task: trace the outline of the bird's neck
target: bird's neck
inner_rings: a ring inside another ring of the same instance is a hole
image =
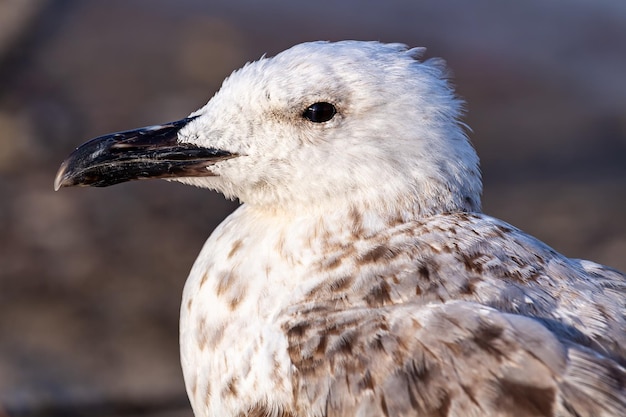
[[[280,231],[288,241],[290,236],[308,236],[312,243],[316,240],[323,241],[331,236],[335,239],[353,241],[368,238],[382,231],[398,225],[430,216],[430,213],[425,214],[420,206],[408,202],[400,204],[389,201],[376,203],[367,201],[358,203],[344,204],[332,202],[328,204],[311,207],[302,206],[291,209],[258,207],[250,206],[244,208],[245,216],[260,225],[264,224],[271,228],[264,233],[269,234]]]
[[[357,247],[360,243],[383,237],[397,228],[424,218],[419,208],[408,204],[367,205],[362,203],[340,206],[319,206],[297,210],[272,209],[244,204],[232,214],[216,229],[207,242],[195,264],[187,284],[189,295],[202,291],[211,302],[212,308],[223,306],[224,315],[232,317],[236,310],[244,315],[251,312],[246,309],[253,309],[255,314],[270,316],[281,307],[276,299],[263,298],[261,294],[275,293],[276,297],[296,297],[298,289],[309,285],[304,281],[313,281],[324,278],[310,272],[324,262],[332,250]],[[261,297],[260,301],[253,300],[256,296]]]

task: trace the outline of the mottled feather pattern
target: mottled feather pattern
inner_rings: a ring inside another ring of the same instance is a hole
[[[204,348],[201,335],[215,332],[199,330],[202,358],[210,358],[223,349],[243,346],[241,352],[267,350],[267,341],[245,336],[246,322],[254,335],[264,325],[286,334],[285,350],[292,368],[290,384],[280,383],[285,399],[263,412],[299,416],[575,416],[618,416],[624,408],[626,372],[623,368],[626,342],[625,276],[620,273],[588,261],[571,260],[506,223],[479,213],[448,213],[413,219],[403,212],[365,218],[354,208],[324,217],[311,224],[302,218],[281,229],[278,218],[261,227],[264,214],[244,205],[219,228],[204,249],[213,248],[210,265],[200,265],[210,279],[194,289],[192,280],[186,297],[203,297],[204,291],[216,293],[230,312],[221,318],[205,311],[200,325],[219,330],[220,343]],[[198,367],[217,392],[231,392],[232,376],[221,384],[219,375]],[[273,299],[246,299],[233,310],[229,292],[252,294],[275,294]],[[271,254],[269,269],[261,258],[236,258],[234,251]],[[261,383],[250,365],[235,379],[239,385],[250,379]],[[264,269],[265,283],[249,282],[246,271]],[[217,246],[226,258],[239,259],[226,270],[218,266],[223,265]],[[239,238],[229,244],[229,233],[236,224]],[[275,232],[262,238],[255,237],[259,227]],[[239,356],[245,363],[259,363],[254,356]],[[256,326],[252,314],[262,317]],[[266,404],[263,396],[252,402]],[[276,289],[287,285],[285,294]],[[232,401],[244,403],[238,395]]]
[[[508,224],[480,213],[482,184],[478,158],[461,121],[462,101],[455,97],[442,60],[422,60],[423,48],[410,49],[400,44],[346,41],[306,43],[247,65],[232,74],[207,105],[178,122],[99,137],[78,148],[60,167],[54,186],[105,185],[136,178],[169,178],[218,191],[244,203],[211,234],[194,264],[184,289],[180,325],[181,360],[187,391],[196,417],[626,417],[626,278],[622,273],[590,261],[570,259]],[[120,146],[120,140],[145,143],[147,148]],[[313,114],[312,107],[325,109],[322,116]]]
[[[588,274],[578,261],[570,261],[543,244],[500,221],[478,214],[456,213],[435,216],[420,222],[397,226],[356,245],[364,248],[354,256],[332,255],[354,264],[347,269],[359,271],[350,278],[332,275],[307,295],[306,302],[289,308],[294,319],[287,319],[284,326],[289,338],[289,351],[300,381],[296,398],[310,400],[303,408],[323,409],[324,416],[373,415],[439,415],[444,416],[499,415],[532,416],[577,415],[567,411],[570,404],[577,404],[576,409],[588,409],[590,416],[617,415],[624,409],[626,373],[622,367],[626,342],[625,302],[606,292],[625,290],[625,277],[615,272],[612,280]],[[374,255],[385,258],[385,272],[377,271]],[[488,353],[474,359],[475,353]]]
[[[624,276],[614,271],[610,280],[605,267],[595,265],[596,273],[588,273],[591,263],[585,260],[586,268],[577,260],[569,260],[535,239],[505,223],[481,214],[453,213],[432,217],[391,228],[340,253],[331,254],[333,259],[341,259],[347,271],[359,271],[358,276],[343,276],[342,271],[332,274],[308,294],[312,300],[317,297],[344,300],[346,306],[364,305],[372,307],[415,300],[422,303],[461,300],[474,301],[507,312],[540,318],[554,331],[561,332],[564,338],[582,338],[574,341],[585,344],[596,342],[610,349],[606,352],[621,361],[626,355],[626,302],[623,297],[626,292]],[[352,253],[354,247],[361,245],[360,253]],[[622,294],[622,304],[616,302]]]
[[[225,338],[208,350],[203,346],[203,357],[210,357],[236,342],[247,350],[262,351],[267,348],[255,338],[246,344],[239,316],[252,326],[254,319],[245,309],[247,305],[263,318],[257,323],[287,334],[285,347],[292,369],[291,391],[283,393],[288,399],[276,409],[297,416],[525,416],[616,416],[624,406],[626,372],[623,367],[626,326],[624,295],[626,278],[620,273],[589,262],[567,259],[542,243],[505,223],[479,213],[448,213],[405,222],[398,221],[404,214],[362,220],[349,209],[346,218],[327,216],[305,230],[288,228],[263,239],[263,245],[278,252],[274,269],[267,272],[267,289],[250,290],[254,284],[245,280],[245,270],[259,268],[259,258],[242,259],[228,270],[229,278],[219,278],[215,288],[222,288],[224,280],[234,288],[247,284],[249,293],[275,293],[275,298],[240,305],[215,326]],[[229,245],[225,240],[232,221],[215,232],[226,258],[234,246],[244,251],[253,249],[256,241],[244,231],[259,227],[257,221],[244,222],[242,218],[256,219],[251,207],[242,207],[233,215],[241,240]],[[254,368],[249,368],[238,380],[256,379]],[[207,284],[188,292],[195,297],[202,296]],[[282,296],[275,288],[286,284],[290,287]],[[216,318],[205,312],[201,323]],[[292,270],[295,275],[282,277],[279,272]],[[307,253],[306,263],[294,253]],[[213,384],[221,378],[212,373]],[[280,266],[280,258],[291,267]],[[259,363],[247,355],[244,360]],[[253,401],[263,404],[263,397]]]

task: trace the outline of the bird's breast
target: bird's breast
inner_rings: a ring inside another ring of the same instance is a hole
[[[291,377],[293,373],[285,327],[291,316],[308,307],[345,308],[354,300],[346,296],[359,281],[352,278],[364,271],[373,270],[376,260],[388,254],[380,248],[382,241],[359,238],[368,231],[356,214],[329,224],[332,218],[290,223],[261,219],[243,206],[222,223],[206,242],[192,269],[185,285],[181,310],[180,340],[182,365],[188,393],[193,402],[196,415],[230,415],[242,404],[255,404],[272,398],[272,403],[292,403]],[[387,302],[387,289],[383,282],[375,282],[365,295],[372,304]]]

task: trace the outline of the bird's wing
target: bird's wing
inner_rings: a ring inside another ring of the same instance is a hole
[[[481,214],[456,213],[436,216],[421,221],[402,224],[381,234],[363,239],[351,246],[328,244],[336,250],[328,254],[320,267],[323,278],[305,294],[307,304],[293,306],[292,313],[305,314],[309,308],[332,310],[359,307],[374,308],[412,303],[416,306],[460,300],[474,302],[507,313],[536,318],[559,339],[589,348],[626,366],[626,277],[618,271],[591,262],[566,258],[536,239],[501,221]]]
[[[472,302],[452,301],[444,304],[417,305],[413,303],[376,308],[360,308],[296,316],[284,325],[289,341],[289,353],[294,366],[294,396],[297,400],[295,415],[302,415],[337,416],[547,416],[622,416],[626,408],[626,370],[615,362],[579,345],[561,341],[545,326],[537,320],[513,314],[504,313]]]
[[[396,226],[385,233],[363,239],[350,246],[328,243],[332,249],[321,263],[319,284],[310,288],[303,299],[283,312],[283,328],[288,336],[290,356],[294,366],[294,395],[303,410],[312,405],[313,415],[334,416],[569,416],[626,416],[626,371],[626,276],[614,270],[588,261],[571,260],[508,224],[480,214],[456,213]]]

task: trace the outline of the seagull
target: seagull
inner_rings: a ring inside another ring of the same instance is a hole
[[[232,73],[205,106],[179,121],[98,137],[78,147],[60,166],[54,186],[107,186],[134,179],[161,178],[216,190],[243,203],[209,237],[192,268],[183,291],[180,327],[181,362],[187,391],[195,416],[321,417],[480,416],[625,416],[626,412],[626,275],[588,260],[569,259],[515,227],[480,212],[482,185],[478,157],[466,135],[467,126],[461,121],[463,102],[455,96],[444,61],[423,58],[424,49],[376,42],[346,41],[301,43],[271,58],[263,57]]]

